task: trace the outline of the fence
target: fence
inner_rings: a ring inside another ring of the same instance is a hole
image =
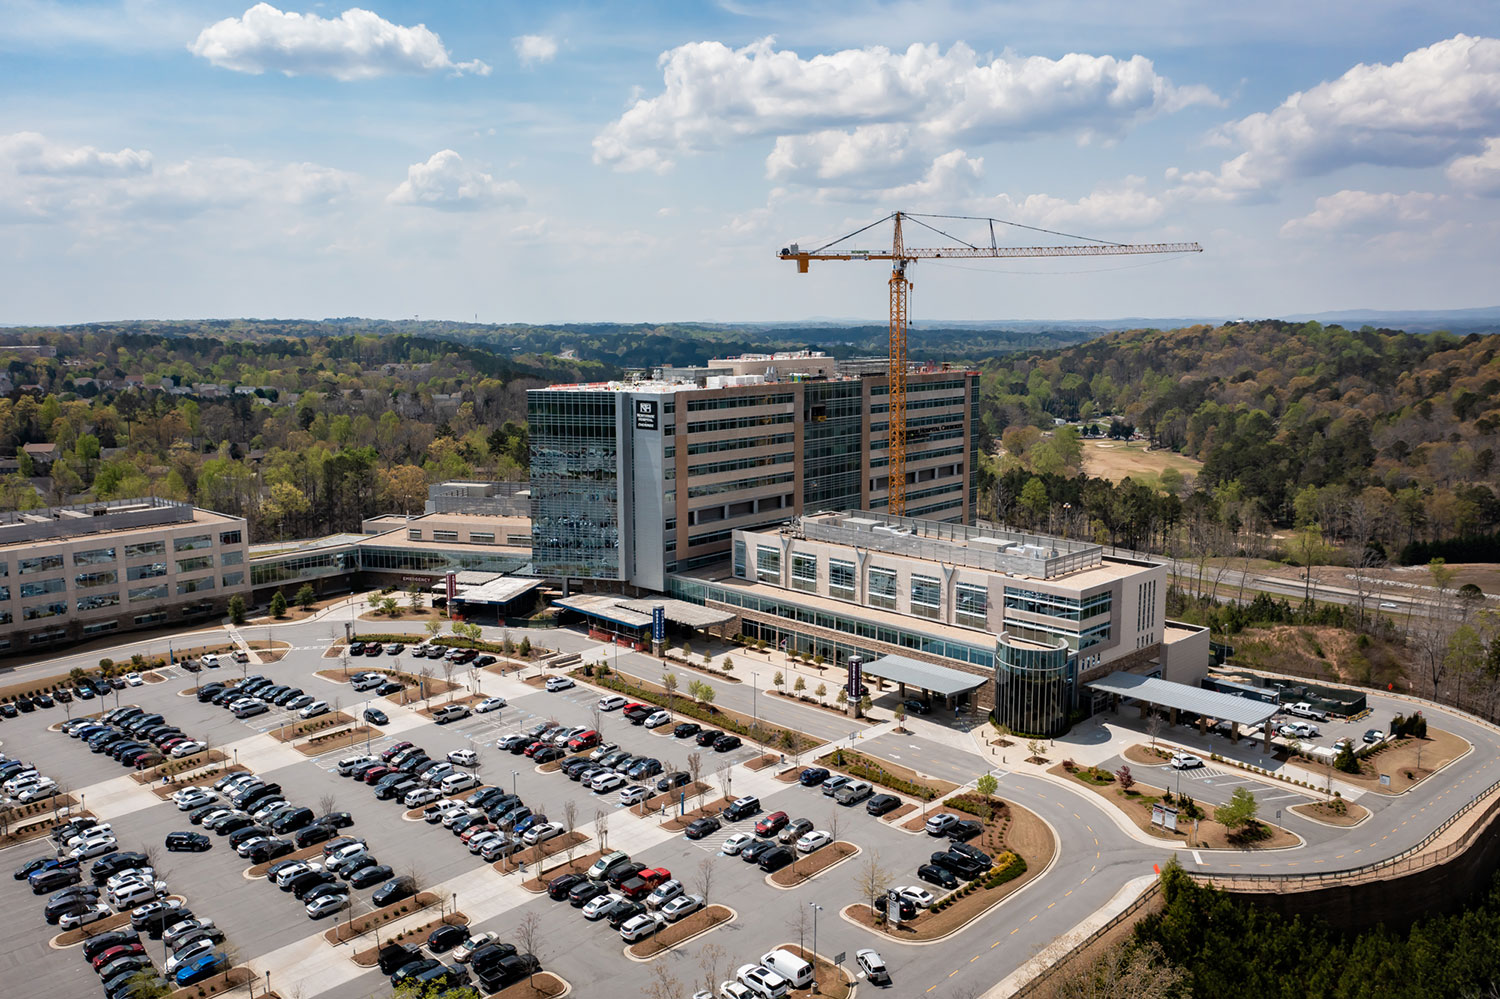
[[[1033,996],[1075,958],[1111,931],[1127,921],[1134,921],[1134,917],[1161,893],[1160,881],[1153,881],[1129,906],[1051,963],[1012,995],[1013,999]]]

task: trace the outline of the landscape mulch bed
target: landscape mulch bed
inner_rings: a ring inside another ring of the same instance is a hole
[[[121,928],[128,925],[130,921],[129,911],[114,914],[96,922],[76,929],[66,931],[56,936],[52,942],[54,946],[65,947],[77,945],[94,935]]]
[[[387,906],[356,918],[352,922],[343,921],[323,933],[325,940],[331,944],[337,944],[361,935],[376,927],[435,905],[439,902],[439,895],[425,890],[414,897]]]
[[[733,798],[725,796],[714,800],[679,817],[674,817],[661,824],[661,827],[674,832],[683,830],[697,818],[717,815],[733,802]]]
[[[537,770],[542,773],[555,773],[565,764],[581,757],[592,755],[593,749],[585,749],[537,766]]]
[[[352,748],[358,743],[367,739],[378,738],[382,735],[380,729],[361,724],[348,729],[319,734],[303,742],[295,744],[293,748],[309,756],[318,756],[330,751],[342,742]]]
[[[1440,770],[1468,751],[1472,746],[1460,736],[1434,727],[1429,727],[1427,739],[1401,738],[1361,758],[1361,773],[1357,775],[1336,771],[1334,776],[1338,779],[1357,784],[1369,790],[1388,795],[1400,794]],[[1382,774],[1390,776],[1390,785],[1381,785],[1379,779]],[[1420,748],[1421,766],[1416,765]]]
[[[847,971],[833,964],[825,958],[815,954],[812,950],[793,943],[782,943],[778,949],[786,950],[814,965],[814,975],[818,988],[816,992],[809,990],[795,990],[789,993],[789,999],[803,999],[808,996],[817,995],[828,997],[832,999],[846,999],[854,993],[854,982]]]
[[[883,816],[881,820],[894,825],[901,819],[917,809],[917,804],[907,802],[900,805],[895,809]]]
[[[729,908],[718,904],[711,904],[674,923],[669,924],[651,936],[630,945],[629,951],[634,957],[651,958],[665,952],[675,945],[707,932],[733,918],[734,914]]]
[[[666,792],[655,795],[630,807],[632,813],[642,818],[659,811],[664,807],[675,808],[683,794],[687,800],[692,800],[700,793],[707,794],[709,787],[704,781],[690,783]]]
[[[1163,757],[1158,750],[1151,747],[1134,744],[1127,747],[1123,755],[1131,763],[1147,766],[1161,766],[1170,759],[1170,753]]]
[[[280,742],[286,743],[339,726],[352,723],[355,719],[340,711],[299,721],[272,729],[267,733]]]
[[[940,807],[935,807],[914,816],[901,824],[901,828],[910,831],[923,831],[929,814],[944,810]],[[912,806],[914,810],[916,806]]]
[[[153,793],[164,799],[168,798],[176,791],[189,787],[210,784],[229,773],[249,772],[249,767],[237,764],[230,764],[226,766],[217,766],[205,771],[191,774],[171,780],[165,784],[159,784],[150,788]]]
[[[770,876],[774,884],[784,887],[794,887],[803,883],[824,871],[858,854],[859,848],[849,842],[840,840],[806,855],[799,855],[793,864],[782,868]]]
[[[241,988],[258,978],[250,968],[243,966],[237,966],[203,981],[171,992],[170,999],[199,999],[199,997],[209,997]]]
[[[403,706],[419,702],[429,702],[433,698],[460,689],[460,685],[437,677],[426,677],[425,682],[426,700],[422,695],[422,679],[419,675],[383,670],[388,674],[407,682],[408,686],[392,694],[384,695],[386,699],[398,705]]]
[[[1292,812],[1332,825],[1349,827],[1356,825],[1363,821],[1369,814],[1368,810],[1360,804],[1345,800],[1342,805],[1344,810],[1340,812],[1332,802],[1325,801],[1295,805],[1291,807]]]
[[[535,893],[544,892],[549,881],[563,875],[575,873],[579,874],[586,873],[592,865],[604,855],[604,851],[597,850],[588,854],[576,857],[573,861],[560,864],[550,868],[522,883],[523,889]],[[494,869],[502,873],[508,873],[516,870],[516,865],[511,863],[509,859],[503,859],[493,864]]]
[[[512,866],[520,864],[536,864],[556,855],[564,853],[570,844],[577,846],[589,841],[589,837],[581,832],[575,830],[572,834],[565,833],[519,852],[508,859]]]
[[[798,766],[794,766],[780,772],[775,775],[775,779],[784,783],[794,783],[798,782],[802,768]]]
[[[767,753],[748,761],[744,764],[747,769],[757,772],[780,762],[781,758],[780,754],[774,753]]]
[[[403,931],[387,939],[382,939],[381,945],[358,951],[352,957],[353,962],[362,967],[371,967],[377,965],[380,949],[393,943],[398,944],[414,941],[425,942],[426,937],[441,925],[468,925],[471,919],[462,911],[455,913],[450,913],[414,928]]]
[[[524,981],[506,988],[492,995],[491,999],[553,999],[568,991],[569,985],[560,977],[550,972],[543,971],[536,974],[533,981]]]
[[[251,878],[263,878],[272,864],[287,860],[303,860],[321,857],[324,844],[315,844],[271,861],[251,867],[246,872]]]
[[[868,760],[894,778],[916,786],[931,789],[933,799],[948,795],[959,789],[959,785],[939,779],[922,775],[916,771],[873,754],[842,749],[843,758],[847,761]],[[905,794],[914,794],[909,788],[893,787],[868,774],[858,773],[854,766],[835,764],[834,760],[838,758],[840,750],[818,758],[817,765]]]
[[[208,749],[201,752],[177,759],[170,759],[143,771],[135,772],[130,775],[135,782],[142,784],[150,784],[159,781],[164,775],[171,776],[187,773],[196,769],[225,761],[230,757],[218,749]]]
[[[469,694],[444,700],[440,703],[431,704],[416,711],[420,714],[431,718],[436,711],[451,704],[466,705],[471,706],[485,699],[487,695],[479,694]]]

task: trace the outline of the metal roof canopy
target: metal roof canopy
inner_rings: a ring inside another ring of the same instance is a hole
[[[1278,712],[1278,705],[1212,691],[1151,677],[1119,671],[1085,684],[1088,688],[1144,701],[1158,706],[1190,711],[1198,715],[1237,723],[1243,726],[1262,724]]]
[[[899,655],[891,654],[866,663],[862,666],[862,673],[888,680],[915,686],[942,696],[950,696],[976,689],[989,681],[991,677],[976,675]]]
[[[497,577],[477,586],[470,587],[459,593],[458,598],[461,602],[501,605],[505,604],[529,592],[542,584],[543,580],[535,578],[511,577]]]
[[[649,614],[654,606],[662,606],[667,620],[680,625],[693,628],[704,628],[727,623],[735,617],[735,613],[718,611],[708,607],[672,598],[618,599],[617,605],[627,609]]]
[[[595,617],[628,627],[637,628],[649,627],[653,622],[650,614],[642,613],[618,606],[619,597],[597,594],[578,594],[555,600],[554,605],[589,616]]]

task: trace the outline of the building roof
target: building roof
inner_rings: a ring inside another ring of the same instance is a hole
[[[486,604],[503,605],[523,595],[541,585],[543,580],[537,578],[514,576],[498,576],[481,584],[467,588],[458,594],[458,599],[465,604]]]
[[[629,627],[638,628],[651,626],[652,621],[651,613],[644,613],[619,606],[620,597],[604,594],[576,594],[553,601],[554,605],[589,616],[596,617]]]
[[[269,557],[300,552],[306,552],[352,545],[365,539],[365,535],[350,533],[338,533],[316,538],[257,543],[248,546],[252,559]]]
[[[1168,681],[1158,678],[1118,671],[1086,684],[1091,689],[1142,700],[1158,706],[1190,711],[1198,715],[1248,725],[1262,724],[1279,710],[1277,705]]]
[[[644,598],[646,599],[622,600],[618,601],[619,606],[649,614],[655,606],[662,606],[667,620],[680,625],[693,628],[704,628],[728,622],[736,616],[732,613],[719,611],[705,606],[670,598]]]
[[[655,598],[631,599],[609,594],[579,594],[554,601],[555,605],[630,627],[649,627],[652,623],[652,609],[661,606],[668,621],[691,628],[704,628],[728,622],[734,618],[734,614],[671,598]]]
[[[864,664],[862,672],[895,682],[909,684],[945,697],[976,689],[989,681],[990,677],[966,672],[899,655],[891,654]]]

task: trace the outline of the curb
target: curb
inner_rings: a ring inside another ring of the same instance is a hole
[[[646,964],[666,955],[683,946],[711,932],[729,924],[736,922],[739,918],[738,912],[731,907],[718,903],[711,903],[704,908],[719,906],[729,911],[731,915],[728,919],[705,928],[668,946],[649,957],[640,957],[630,953],[630,948],[635,944],[627,944],[623,949],[624,956],[629,960],[638,964]]]
[[[787,886],[779,885],[774,882],[775,872],[765,875],[764,880],[767,885],[776,890],[785,891],[793,891],[803,887],[848,861],[862,854],[863,850],[856,844],[851,843],[855,848],[853,852],[839,859],[832,864],[813,874],[805,877],[795,885]],[[795,862],[790,866],[795,866]]]

